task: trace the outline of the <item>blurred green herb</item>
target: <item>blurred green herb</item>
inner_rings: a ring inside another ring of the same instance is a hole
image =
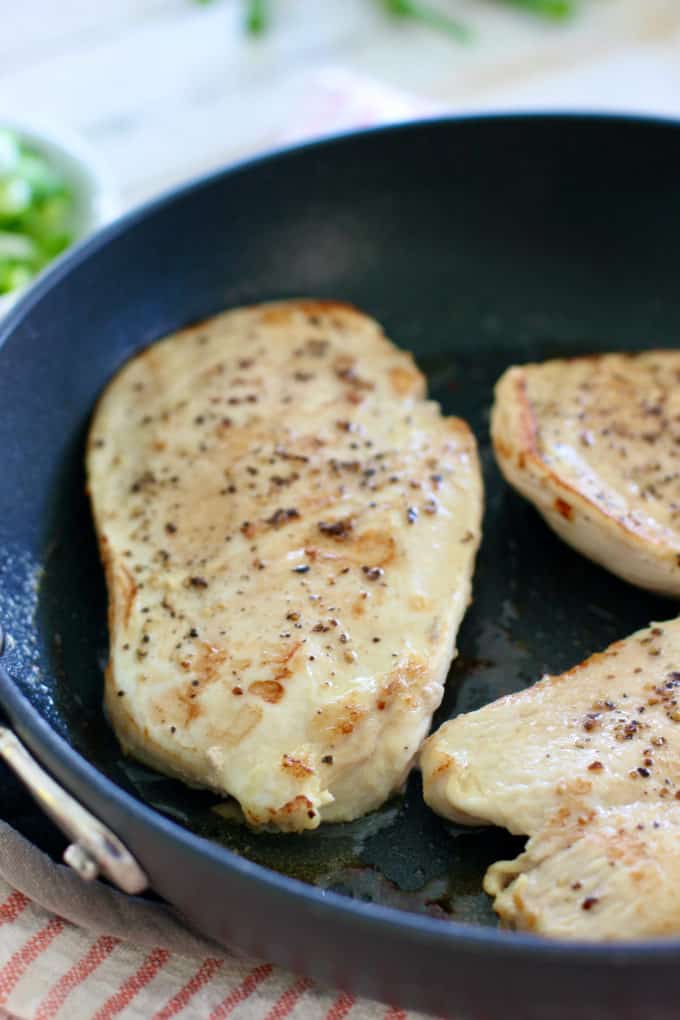
[[[571,16],[575,10],[575,5],[574,0],[504,0],[509,5],[524,9],[542,16],[557,19],[565,18]]]
[[[441,13],[425,4],[411,0],[381,0],[383,6],[389,15],[401,18],[409,18],[420,22],[430,27],[444,32],[456,38],[460,41],[468,41],[471,36],[470,29],[459,21]]]
[[[268,0],[249,0],[246,11],[245,27],[248,32],[253,35],[260,35],[265,32],[268,27],[270,13]]]
[[[381,7],[392,17],[416,21],[449,35],[462,42],[467,42],[474,35],[467,25],[420,0],[377,0]],[[558,20],[574,15],[578,0],[499,0],[504,4],[522,9],[540,16]],[[245,0],[245,28],[250,35],[262,35],[269,28],[271,17],[270,0]],[[208,4],[213,0],[195,0],[196,3]]]

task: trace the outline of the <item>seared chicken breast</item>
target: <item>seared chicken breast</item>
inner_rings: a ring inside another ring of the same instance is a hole
[[[425,383],[409,355],[392,346],[376,323],[351,307],[331,302],[295,301],[230,311],[150,346],[122,368],[100,400],[91,428],[87,457],[89,486],[109,594],[110,660],[106,676],[106,708],[124,750],[166,773],[237,799],[249,824],[295,831],[356,817],[375,808],[402,786],[442,695],[459,624],[470,597],[470,581],[481,528],[482,487],[474,437],[462,420],[441,417],[438,406],[425,400]]]
[[[638,354],[617,354],[557,360],[511,368],[498,381],[492,417],[492,436],[498,464],[507,480],[536,506],[552,529],[574,548],[627,581],[660,594],[680,597],[680,472],[677,465],[680,440],[680,351],[652,351]]]
[[[613,807],[595,808],[577,801],[558,809],[515,861],[495,863],[487,872],[483,888],[495,899],[494,908],[507,926],[563,938],[615,940],[674,935],[680,933],[680,804],[653,800]]]
[[[641,630],[559,676],[548,676],[530,688],[446,723],[426,742],[421,757],[425,799],[435,811],[461,824],[494,824],[531,837],[525,853],[515,861],[492,866],[484,888],[497,898],[495,907],[507,923],[547,934],[616,938],[680,931],[680,901],[667,898],[669,869],[676,866],[670,853],[680,816],[676,803],[680,800],[680,619]],[[642,896],[656,899],[658,910],[640,903]],[[661,855],[657,867],[649,867],[657,846]]]

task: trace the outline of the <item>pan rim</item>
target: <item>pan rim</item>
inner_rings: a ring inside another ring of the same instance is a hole
[[[617,966],[646,965],[653,960],[660,965],[676,962],[680,954],[680,937],[609,943],[546,938],[537,935],[432,918],[376,904],[367,904],[311,885],[240,857],[230,850],[193,833],[120,788],[66,742],[29,701],[16,684],[0,666],[0,701],[32,752],[41,759],[47,754],[55,757],[74,780],[80,780],[98,797],[110,799],[147,829],[179,842],[186,850],[208,858],[246,881],[264,885],[293,904],[302,901],[325,917],[339,914],[379,931],[408,932],[414,936],[458,951],[477,952],[512,959],[530,954],[542,963],[557,960],[562,964],[609,964]],[[418,119],[358,131],[352,130],[330,135],[299,145],[290,145],[214,170],[173,188],[135,208],[75,246],[38,280],[0,323],[0,360],[8,341],[43,298],[91,256],[153,214],[217,182],[301,155],[380,136],[422,131],[454,129],[459,125],[487,123],[532,122],[539,127],[551,121],[571,125],[605,122],[626,129],[643,127],[678,129],[680,120],[669,116],[628,114],[606,111],[571,112],[535,111],[518,113],[474,113]]]

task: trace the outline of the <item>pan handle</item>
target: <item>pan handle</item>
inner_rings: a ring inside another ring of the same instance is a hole
[[[13,732],[4,726],[0,726],[0,756],[23,782],[39,805],[72,841],[65,851],[63,860],[84,879],[90,881],[102,874],[127,894],[139,894],[149,886],[147,876],[129,851],[115,835],[59,785],[36,761]],[[0,626],[0,657],[4,648],[4,633]]]

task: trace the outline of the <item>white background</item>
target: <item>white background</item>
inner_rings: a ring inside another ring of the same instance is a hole
[[[426,29],[391,21],[381,12],[379,0],[273,0],[277,24],[266,40],[247,40],[241,30],[242,5],[236,0],[217,0],[208,6],[185,0],[4,0],[0,33],[0,114],[16,119],[34,118],[79,130],[98,150],[119,185],[126,206],[192,175],[262,149],[311,129],[334,128],[334,111],[321,106],[323,70],[331,66],[361,76],[400,90],[438,109],[577,108],[641,111],[680,115],[680,0],[582,0],[582,14],[568,25],[553,26],[489,0],[442,0],[445,6],[476,27],[476,41],[463,47]]]

